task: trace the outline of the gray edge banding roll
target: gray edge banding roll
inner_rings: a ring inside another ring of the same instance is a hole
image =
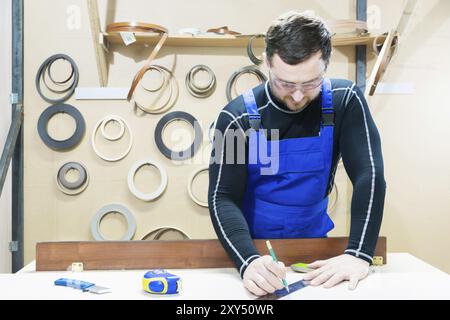
[[[229,103],[232,99],[233,100],[231,91],[234,84],[238,77],[242,75],[242,74],[249,73],[253,74],[262,82],[267,80],[267,78],[262,71],[259,70],[257,66],[252,65],[250,66],[246,66],[234,72],[229,79],[227,83],[226,90],[226,96]]]
[[[165,116],[160,119],[156,126],[154,135],[156,144],[161,153],[168,158],[174,160],[182,160],[190,158],[194,155],[201,145],[202,144],[203,134],[201,127],[195,117],[188,113],[181,111],[175,111],[165,115]],[[167,125],[176,120],[183,120],[191,124],[194,129],[194,140],[191,146],[185,150],[181,151],[173,151],[166,146],[163,141],[162,135],[163,131]]]
[[[216,86],[216,77],[212,69],[205,65],[196,65],[190,69],[186,76],[185,82],[188,92],[193,96],[199,98],[206,98],[212,95],[215,90]],[[207,86],[198,86],[195,82],[194,75],[200,71],[206,71],[209,76],[209,80]]]
[[[85,122],[83,117],[81,113],[74,106],[67,104],[56,104],[46,108],[40,116],[38,122],[38,131],[39,135],[44,143],[50,148],[57,151],[66,150],[71,148],[77,145],[82,139],[84,135],[85,131]],[[49,120],[58,113],[63,113],[67,114],[73,118],[76,123],[76,129],[72,136],[65,140],[55,140],[48,134],[47,127]]]
[[[128,175],[128,186],[131,193],[136,197],[141,200],[146,201],[151,201],[159,197],[163,193],[167,186],[168,182],[168,178],[167,173],[164,167],[160,163],[149,158],[136,162],[130,169]],[[143,193],[137,189],[134,183],[134,178],[137,172],[140,168],[145,165],[150,165],[155,167],[158,169],[161,179],[161,183],[159,187],[155,191],[151,193]]]
[[[39,95],[46,101],[53,104],[60,103],[65,101],[71,97],[74,92],[79,80],[79,73],[78,68],[75,62],[72,58],[67,55],[63,54],[55,54],[45,60],[40,66],[36,75],[35,82],[36,88]],[[66,95],[58,99],[52,99],[47,97],[42,93],[40,81],[51,64],[60,59],[68,61],[71,65],[74,71],[73,80],[72,84],[66,89],[61,91],[61,93],[67,92]]]
[[[124,206],[120,204],[109,204],[99,209],[95,215],[92,219],[91,226],[91,233],[93,237],[97,241],[108,241],[100,234],[100,224],[103,217],[110,213],[115,212],[123,215],[127,221],[128,228],[126,234],[119,240],[131,240],[135,234],[136,228],[136,222],[134,217],[130,210]]]
[[[263,34],[256,34],[252,36],[249,39],[247,46],[247,53],[250,60],[257,66],[263,63],[263,60],[256,57],[253,52],[253,40],[256,38],[265,38],[265,35]]]
[[[80,188],[86,182],[87,178],[87,174],[86,170],[81,164],[74,162],[69,162],[65,164],[58,170],[58,179],[60,184],[64,187],[70,190],[74,190]],[[72,182],[67,181],[66,176],[67,172],[72,169],[75,170],[79,172],[79,176],[77,180],[78,181]]]
[[[74,65],[69,62],[71,65],[71,72],[69,76],[64,80],[60,81],[56,81],[52,76],[51,68],[52,68],[54,62],[55,62],[58,60],[63,60],[68,61],[63,57],[59,57],[55,59],[48,65],[47,71],[48,69],[48,76],[49,78],[54,84],[59,85],[63,85],[70,81],[74,75],[75,71]]]

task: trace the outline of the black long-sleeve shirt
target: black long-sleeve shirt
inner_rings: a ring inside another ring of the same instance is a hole
[[[327,196],[332,188],[337,165],[341,157],[346,171],[353,185],[353,192],[351,206],[351,225],[348,246],[345,253],[361,258],[371,263],[379,233],[383,212],[386,184],[384,178],[384,173],[380,137],[362,92],[352,81],[340,79],[331,79],[335,117],[335,124],[333,142],[333,155]],[[215,139],[209,171],[209,187],[208,200],[211,219],[218,237],[225,249],[233,260],[241,276],[250,262],[260,256],[253,243],[247,223],[241,210],[247,182],[248,137],[244,134],[250,128],[247,112],[241,95],[224,107],[216,121],[216,135],[220,134],[227,139],[231,137],[230,132],[234,130],[234,150],[227,150],[227,143],[220,143]],[[266,82],[253,89],[256,101],[261,117],[262,126],[269,134],[271,129],[279,129],[279,140],[293,138],[317,136],[320,130],[321,110],[321,94],[300,112],[291,111],[271,93],[269,84]],[[245,149],[245,157],[238,153]],[[232,152],[234,161],[229,161]]]

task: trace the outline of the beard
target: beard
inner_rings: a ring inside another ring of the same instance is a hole
[[[310,96],[304,96],[302,100],[298,102],[295,102],[291,96],[289,95],[284,96],[281,100],[286,105],[289,110],[294,111],[300,111],[304,109],[314,100],[319,96],[320,92],[320,89],[319,91]]]
[[[299,111],[304,109],[311,101],[308,97],[304,97],[300,102],[295,102],[292,98],[291,96],[285,96],[282,100],[284,104],[288,107],[289,110],[294,111]]]

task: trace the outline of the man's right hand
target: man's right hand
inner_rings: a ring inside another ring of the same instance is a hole
[[[244,287],[253,294],[259,296],[266,295],[284,287],[281,279],[285,279],[286,275],[286,269],[284,263],[280,262],[275,262],[270,255],[265,255],[252,261],[244,272],[243,279]]]

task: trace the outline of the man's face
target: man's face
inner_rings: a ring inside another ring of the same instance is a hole
[[[291,111],[299,111],[306,107],[308,103],[316,98],[320,94],[322,81],[326,70],[326,65],[321,56],[321,52],[319,51],[308,59],[303,62],[296,65],[290,65],[282,61],[280,57],[276,53],[272,58],[270,63],[266,58],[266,63],[270,72],[270,84],[272,93],[288,107]]]

